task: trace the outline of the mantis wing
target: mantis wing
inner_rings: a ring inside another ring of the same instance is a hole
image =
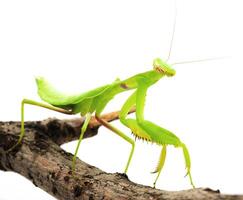
[[[110,85],[110,84],[102,86],[84,93],[78,94],[68,95],[61,92],[55,89],[47,80],[42,77],[37,77],[36,80],[37,85],[38,89],[38,94],[42,100],[52,105],[59,106],[65,106],[78,103],[87,98],[91,98],[96,96],[102,93],[111,86]]]

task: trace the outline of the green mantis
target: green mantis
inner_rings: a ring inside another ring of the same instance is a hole
[[[75,114],[79,113],[83,116],[85,116],[85,120],[82,127],[80,136],[73,158],[72,167],[72,171],[75,172],[75,164],[78,151],[84,134],[90,120],[92,114],[94,113],[96,118],[100,123],[125,140],[131,145],[131,150],[125,168],[124,172],[127,173],[133,154],[135,146],[134,140],[112,125],[99,117],[106,106],[117,94],[130,90],[135,90],[122,107],[119,116],[120,122],[130,129],[136,138],[143,139],[157,144],[162,146],[159,162],[154,172],[157,176],[154,182],[154,186],[155,186],[165,162],[166,154],[166,149],[169,144],[182,149],[185,161],[186,169],[191,185],[194,187],[190,170],[191,168],[190,156],[186,145],[174,134],[168,130],[165,129],[144,118],[144,110],[146,94],[149,87],[159,81],[163,77],[171,77],[175,75],[175,70],[171,68],[172,67],[158,57],[153,62],[153,68],[152,70],[137,74],[124,80],[116,80],[112,83],[94,89],[84,93],[72,95],[66,95],[58,91],[45,79],[41,77],[36,78],[36,81],[40,98],[49,104],[42,103],[27,99],[23,99],[21,106],[21,131],[19,139],[17,143],[14,147],[20,143],[25,134],[24,127],[24,106],[27,104],[43,107],[52,110],[66,114]],[[128,112],[134,107],[136,107],[136,119],[128,118]]]
[[[152,172],[157,174],[154,184],[154,188],[165,162],[167,145],[172,145],[177,148],[181,148],[183,152],[186,168],[186,174],[189,178],[190,183],[194,189],[191,173],[191,164],[189,152],[185,144],[174,134],[171,131],[167,130],[144,118],[144,110],[146,95],[148,88],[159,81],[162,77],[170,77],[174,76],[176,72],[167,62],[170,56],[175,29],[176,20],[175,20],[168,58],[166,62],[159,58],[154,59],[153,64],[153,69],[133,76],[124,80],[116,80],[110,84],[105,85],[80,94],[67,95],[57,90],[45,79],[37,76],[36,81],[40,98],[47,103],[42,103],[27,99],[23,99],[21,105],[21,131],[18,141],[10,150],[20,144],[25,134],[24,125],[24,107],[26,104],[38,106],[58,112],[71,115],[79,113],[81,116],[85,116],[85,120],[82,126],[80,135],[73,158],[72,165],[72,172],[75,173],[75,165],[78,151],[84,134],[91,118],[91,115],[94,114],[96,119],[104,126],[128,142],[131,146],[130,153],[125,168],[124,173],[127,173],[131,161],[133,156],[135,145],[135,141],[124,133],[100,117],[102,112],[106,106],[114,97],[120,93],[131,90],[135,90],[134,91],[122,106],[119,115],[120,122],[131,130],[132,134],[137,138],[145,140],[162,146],[158,164],[154,172]],[[128,118],[128,113],[132,108],[136,108],[135,118]]]

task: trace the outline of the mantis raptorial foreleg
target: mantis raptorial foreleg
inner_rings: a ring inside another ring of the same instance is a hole
[[[119,116],[120,121],[125,125],[126,125],[126,118],[131,108],[134,107],[136,98],[136,90],[126,101],[123,105],[120,111]],[[137,113],[137,109],[136,107],[136,111]]]
[[[131,149],[127,163],[125,167],[124,173],[126,174],[132,157],[134,152],[135,144],[135,142],[129,137],[122,132],[118,129],[110,124],[106,121],[100,118],[99,115],[96,114],[95,116],[98,121],[107,128],[121,137],[132,145],[132,149]]]
[[[86,117],[82,127],[81,130],[81,132],[78,143],[76,147],[75,152],[73,157],[72,166],[72,174],[75,170],[75,166],[77,155],[81,142],[83,138],[83,136],[88,126],[89,122],[91,118],[91,114],[89,113],[87,113],[85,117]]]
[[[149,86],[146,82],[146,80],[140,79],[137,89],[129,98],[125,103],[122,109],[120,116],[121,121],[134,132],[137,137],[144,139],[151,140],[163,146],[160,156],[158,165],[154,173],[158,173],[154,183],[154,188],[160,175],[162,169],[164,165],[166,154],[166,145],[169,144],[173,145],[176,147],[182,147],[184,156],[187,172],[188,177],[189,175],[190,182],[193,187],[195,187],[193,183],[190,171],[191,166],[190,157],[188,150],[185,144],[180,141],[174,134],[167,130],[163,128],[158,126],[150,121],[144,120],[144,110],[146,95],[147,90]],[[126,119],[127,114],[130,107],[134,105],[136,103],[136,120],[130,119]]]
[[[19,136],[19,138],[16,144],[9,149],[8,151],[10,151],[16,147],[16,146],[20,144],[23,138],[25,133],[24,128],[24,108],[25,104],[33,105],[36,106],[41,107],[58,112],[66,114],[72,114],[72,112],[68,110],[50,105],[42,103],[27,99],[23,99],[21,103],[21,132]]]
[[[185,144],[183,143],[181,143],[181,148],[182,146],[185,161],[187,172],[186,176],[187,175],[188,175],[190,180],[190,182],[194,189],[195,187],[195,185],[194,185],[190,171],[191,167],[191,164],[189,152]]]
[[[143,122],[144,118],[144,109],[146,96],[147,90],[149,86],[150,85],[148,85],[144,83],[147,80],[140,80],[139,84],[138,85],[136,97],[136,117],[138,124],[142,122]]]
[[[164,165],[166,156],[166,145],[163,145],[160,156],[158,165],[157,166],[154,172],[151,173],[156,173],[158,172],[157,176],[153,184],[155,188],[155,186],[157,181],[160,175],[162,169]]]

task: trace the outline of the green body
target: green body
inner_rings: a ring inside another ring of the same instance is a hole
[[[79,113],[83,116],[86,116],[86,119],[81,130],[80,138],[74,155],[73,164],[73,172],[75,169],[76,156],[84,133],[86,129],[92,113],[95,113],[96,119],[102,123],[106,127],[124,139],[132,145],[132,147],[125,170],[126,174],[134,151],[135,141],[113,126],[99,117],[101,113],[112,98],[118,94],[130,90],[135,90],[133,94],[126,101],[121,109],[119,117],[121,122],[130,129],[135,137],[159,144],[163,146],[160,157],[159,163],[154,173],[159,172],[154,183],[154,186],[159,176],[165,160],[166,154],[166,145],[173,145],[176,147],[181,147],[183,150],[187,172],[189,176],[191,184],[194,188],[190,172],[190,157],[186,147],[175,134],[149,121],[144,119],[144,107],[147,89],[152,85],[165,76],[169,77],[175,75],[175,71],[167,64],[158,58],[153,61],[153,70],[141,73],[124,80],[117,80],[112,83],[94,89],[84,93],[72,95],[67,95],[60,92],[54,88],[43,78],[36,78],[38,89],[38,93],[41,99],[51,105],[49,105],[25,99],[22,102],[21,135],[18,144],[20,143],[24,134],[24,104],[30,104],[40,106],[49,109],[68,114],[75,114]],[[128,112],[135,106],[136,108],[136,119],[127,118]]]
[[[100,114],[103,110],[109,101],[116,95],[122,92],[137,88],[140,80],[145,79],[151,85],[158,81],[163,75],[158,73],[153,70],[141,73],[122,81],[117,80],[110,84],[105,85],[94,89],[84,93],[71,95],[68,96],[58,91],[53,87],[51,85],[48,81],[41,77],[35,79],[37,83],[38,89],[38,93],[41,99],[46,102],[54,106],[70,110],[74,114],[81,113],[82,117],[86,114],[95,112]]]

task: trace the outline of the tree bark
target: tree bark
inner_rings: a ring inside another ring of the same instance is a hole
[[[165,191],[156,189],[131,182],[125,174],[116,173],[114,174],[104,172],[97,168],[77,159],[75,176],[72,176],[71,169],[72,159],[73,155],[64,151],[60,145],[70,141],[78,139],[80,132],[80,128],[84,120],[82,117],[81,119],[67,120],[50,119],[42,121],[37,121],[25,122],[25,136],[21,144],[7,154],[6,150],[13,146],[17,142],[20,131],[20,122],[0,122],[0,170],[9,171],[13,171],[22,175],[31,181],[36,186],[41,188],[58,199],[62,200],[109,199],[120,199],[125,200],[129,199],[150,200],[160,199],[163,200],[174,200],[178,199],[183,200],[214,200],[218,199],[225,200],[243,200],[243,196],[239,195],[226,195],[222,194],[218,191],[214,191],[208,188],[200,188],[173,192]],[[83,138],[93,137],[97,134],[100,123],[93,117]],[[104,120],[111,121],[118,118],[118,111],[101,116]]]

